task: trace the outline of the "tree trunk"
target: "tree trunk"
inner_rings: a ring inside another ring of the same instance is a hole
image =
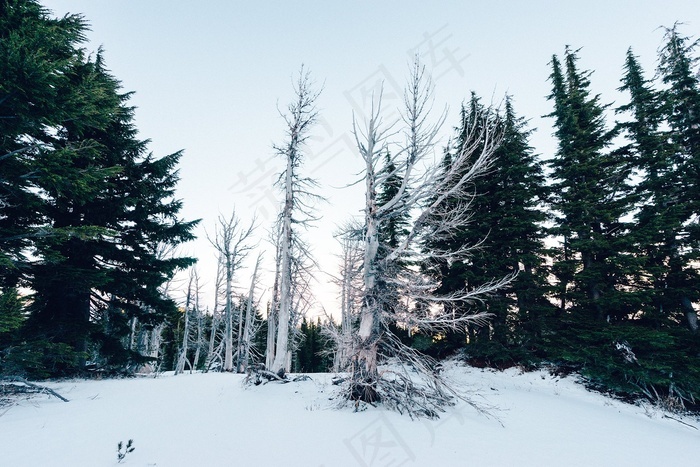
[[[276,263],[275,268],[275,276],[273,285],[272,296],[269,306],[268,315],[267,319],[268,323],[266,347],[266,352],[265,369],[271,369],[275,358],[275,349],[277,326],[279,316],[278,309],[280,266],[280,245],[279,239],[276,243],[276,254],[275,259]]]
[[[292,231],[293,187],[292,183],[293,159],[288,156],[285,180],[285,206],[283,211],[281,239],[280,290],[278,324],[275,357],[271,370],[276,373],[282,370],[288,371],[287,358],[289,334],[289,323],[291,315],[292,294],[291,285],[292,276],[291,265]],[[293,141],[291,146],[296,147]]]
[[[232,269],[231,258],[226,258],[226,292],[225,315],[225,345],[224,354],[225,352],[223,370],[228,372],[233,371],[233,338],[232,334],[233,328],[232,295]]]
[[[239,372],[246,372],[250,362],[250,352],[252,336],[253,318],[254,313],[253,308],[254,297],[258,271],[260,264],[261,256],[259,255],[254,269],[246,305],[245,324],[243,335],[243,355],[242,364],[239,368]]]
[[[276,308],[273,303],[270,307],[267,320],[268,322],[266,349],[266,353],[265,368],[272,368],[275,356],[275,352],[276,330],[278,318]]]
[[[183,334],[183,338],[179,355],[175,371],[175,376],[183,372],[187,361],[187,357],[189,328],[189,313],[187,309],[185,311],[185,318]]]
[[[197,282],[197,289],[195,299],[195,305],[197,324],[197,329],[196,348],[192,363],[191,370],[193,370],[197,368],[201,353],[201,351],[204,341],[204,336],[203,315],[199,307],[199,292],[198,279]]]
[[[209,371],[215,356],[215,348],[216,336],[217,336],[221,318],[221,313],[219,308],[220,304],[219,302],[221,289],[222,269],[221,259],[219,256],[217,263],[217,269],[215,281],[215,293],[211,327],[208,345],[208,351],[205,366],[205,371]]]
[[[379,378],[377,365],[378,345],[380,334],[380,305],[377,299],[377,286],[376,282],[377,266],[377,257],[379,242],[377,212],[374,168],[371,160],[367,158],[366,171],[365,239],[365,244],[363,264],[363,289],[364,293],[358,334],[359,342],[352,358],[352,382],[350,390],[352,399],[371,403],[378,400],[377,383]]]
[[[683,307],[688,324],[688,326],[692,333],[698,333],[698,315],[688,297],[684,297],[681,299],[682,307]]]

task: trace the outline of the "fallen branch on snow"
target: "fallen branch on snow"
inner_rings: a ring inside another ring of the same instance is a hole
[[[691,424],[685,422],[677,418],[664,414],[663,417],[666,418],[676,421],[680,423],[696,430],[699,428]]]
[[[34,390],[38,393],[45,393],[53,396],[65,402],[69,402],[70,401],[59,394],[55,391],[47,387],[38,385],[34,383],[32,383],[21,377],[12,377],[4,381],[12,383],[13,382],[19,382]]]
[[[299,375],[291,379],[282,371],[275,373],[265,369],[264,365],[260,364],[250,366],[245,382],[248,384],[252,382],[254,385],[267,384],[268,382],[275,381],[285,384],[290,382],[307,381],[313,380],[307,375]],[[267,381],[263,381],[264,378]]]

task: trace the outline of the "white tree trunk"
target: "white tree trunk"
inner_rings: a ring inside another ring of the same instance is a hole
[[[195,277],[195,285],[194,308],[196,320],[196,343],[195,354],[190,368],[191,372],[196,369],[200,358],[202,348],[204,344],[204,331],[203,314],[200,307],[199,298],[200,293],[199,276],[197,270],[193,268],[193,273]]]
[[[136,349],[134,347],[135,345],[135,332],[137,323],[137,319],[138,318],[134,317],[131,320],[130,327],[129,348],[132,352]]]
[[[313,217],[309,211],[309,201],[319,198],[309,191],[315,186],[315,181],[298,176],[298,170],[303,161],[303,147],[308,137],[310,127],[317,118],[315,103],[318,93],[312,92],[309,74],[304,72],[302,67],[295,91],[296,99],[288,108],[289,114],[284,117],[287,124],[288,142],[282,147],[276,147],[277,152],[286,159],[286,167],[283,176],[284,203],[280,219],[280,245],[279,304],[275,353],[271,368],[272,372],[289,371],[290,363],[290,325],[294,312],[295,294],[300,295],[303,284],[298,283],[304,255],[307,259],[309,254],[295,235],[292,224],[307,225]]]
[[[268,327],[267,331],[265,369],[271,370],[275,357],[275,348],[278,318],[279,290],[279,281],[281,270],[281,266],[280,262],[281,258],[280,249],[281,245],[278,237],[273,236],[273,243],[276,249],[275,262],[275,273],[271,300],[269,306],[267,319]]]
[[[359,339],[358,346],[353,355],[352,368],[352,380],[357,383],[351,390],[353,398],[373,403],[377,398],[376,389],[376,382],[378,378],[377,357],[380,328],[380,307],[377,297],[376,283],[377,265],[377,256],[379,244],[376,193],[376,176],[374,168],[377,138],[373,121],[371,121],[366,148],[366,154],[370,157],[365,157],[366,185],[364,250],[363,269],[363,294],[360,315],[360,323],[357,335]]]
[[[351,238],[343,238],[342,249],[343,253],[340,282],[341,292],[341,324],[340,337],[336,339],[337,349],[334,358],[333,369],[337,372],[346,370],[348,366],[350,357],[352,353],[352,323],[355,310],[356,290],[355,283],[357,267],[357,256],[358,250],[356,241]],[[348,235],[354,234],[350,232]]]
[[[233,354],[233,280],[235,271],[240,267],[242,262],[253,247],[249,245],[248,241],[255,229],[256,219],[253,219],[248,228],[241,228],[240,221],[233,211],[229,219],[225,219],[220,215],[218,222],[216,235],[214,239],[208,238],[211,244],[217,249],[224,269],[225,281],[224,336],[223,341],[224,352],[223,371],[234,371]]]
[[[253,335],[254,302],[255,288],[257,284],[257,279],[258,271],[261,261],[261,255],[259,255],[255,266],[247,299],[245,319],[245,325],[243,333],[243,353],[242,363],[238,370],[241,372],[246,372],[250,363],[250,358],[251,342]]]
[[[221,321],[220,300],[222,281],[223,277],[222,270],[222,265],[221,254],[217,259],[217,269],[215,281],[215,287],[214,306],[212,314],[212,320],[208,345],[208,350],[205,365],[205,371],[209,371],[211,369],[212,365],[215,360],[221,360],[220,355],[218,357],[215,352],[217,335],[219,334],[219,328]]]
[[[224,363],[223,370],[228,372],[233,371],[233,326],[232,287],[233,273],[230,259],[227,259],[226,264],[226,295],[224,319],[225,319],[224,352]]]
[[[291,316],[292,293],[291,284],[291,278],[292,220],[294,197],[292,180],[293,172],[293,158],[288,156],[285,180],[285,204],[282,215],[282,229],[280,239],[281,243],[280,280],[280,298],[278,316],[277,338],[275,348],[275,357],[271,369],[275,374],[281,370],[288,372],[287,357],[289,338],[289,324]]]
[[[275,355],[276,328],[278,319],[276,306],[271,304],[267,319],[268,327],[267,331],[266,350],[265,368],[270,369],[274,361]]]
[[[175,371],[175,376],[183,372],[185,367],[185,364],[188,363],[187,354],[189,347],[190,319],[190,311],[192,296],[193,281],[194,279],[192,274],[190,274],[184,311],[184,316],[183,335],[181,347]]]
[[[162,332],[165,326],[164,324],[160,324],[151,329],[150,336],[148,346],[148,355],[153,358],[159,358],[161,344],[162,342]]]

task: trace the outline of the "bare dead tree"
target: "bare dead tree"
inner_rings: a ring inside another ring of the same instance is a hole
[[[287,139],[283,145],[275,147],[276,152],[286,160],[286,168],[280,175],[277,183],[284,192],[284,203],[278,220],[280,233],[279,240],[280,244],[278,261],[279,265],[279,307],[277,311],[276,334],[274,357],[271,368],[273,372],[283,373],[289,369],[289,339],[293,315],[293,307],[296,300],[294,293],[295,285],[293,284],[295,263],[299,266],[301,255],[308,255],[308,250],[299,237],[298,227],[307,227],[315,219],[311,212],[313,203],[321,198],[312,191],[318,186],[313,179],[301,176],[300,172],[304,159],[304,147],[310,135],[310,129],[317,119],[317,112],[315,103],[319,93],[313,90],[309,73],[302,67],[294,87],[295,99],[288,107],[286,114],[282,114],[287,127]]]
[[[290,330],[289,343],[286,361],[287,368],[291,368],[293,354],[299,347],[302,342],[303,336],[301,332],[300,327],[302,320],[307,314],[314,304],[314,299],[312,291],[314,280],[314,272],[317,265],[312,259],[307,249],[301,253],[293,255],[292,286],[292,296],[293,298],[290,317]],[[303,244],[304,248],[308,247]]]
[[[195,327],[193,331],[194,345],[195,352],[192,360],[191,371],[198,368],[202,351],[207,343],[205,336],[204,312],[200,305],[201,287],[198,271],[195,268],[194,272],[195,278],[195,282],[194,286],[195,290],[193,307],[194,315],[194,321]]]
[[[223,342],[224,354],[223,371],[234,371],[233,357],[234,353],[233,333],[234,325],[233,292],[233,281],[235,272],[239,270],[244,260],[255,245],[252,244],[251,239],[255,229],[256,219],[252,220],[249,225],[243,225],[241,220],[236,215],[234,210],[228,219],[219,216],[213,239],[207,235],[209,241],[219,254],[219,258],[222,263],[225,280],[224,325],[225,330]]]
[[[362,296],[359,324],[354,336],[349,379],[346,386],[346,397],[352,400],[373,403],[380,401],[412,416],[434,417],[458,395],[435,370],[435,362],[403,344],[391,331],[390,324],[433,332],[441,330],[463,328],[466,324],[483,321],[488,316],[468,312],[444,313],[444,303],[469,303],[508,283],[511,278],[505,278],[472,290],[464,290],[445,296],[436,295],[437,284],[406,265],[420,254],[417,247],[424,236],[449,236],[470,217],[470,203],[466,201],[446,209],[446,200],[456,199],[469,200],[473,191],[472,182],[490,169],[500,137],[492,118],[486,113],[468,135],[464,149],[447,164],[435,162],[434,150],[445,113],[433,125],[428,121],[432,103],[432,84],[423,67],[415,60],[404,99],[403,125],[404,142],[396,143],[391,160],[395,168],[393,173],[381,169],[380,161],[386,158],[392,141],[399,133],[381,121],[381,94],[373,100],[370,115],[362,130],[354,123],[353,128],[359,152],[364,162],[365,200],[363,237]],[[380,229],[388,219],[410,212],[407,233],[396,247],[388,248],[380,254]],[[397,172],[403,181],[392,199],[380,202],[377,196],[378,187],[389,177]],[[390,283],[401,296],[401,306],[386,306],[383,286]],[[469,247],[459,251],[431,252],[431,256],[442,254],[451,262],[469,253]],[[380,372],[380,361],[393,364]],[[428,304],[419,313],[414,305],[418,303]]]
[[[214,301],[212,313],[211,324],[208,341],[208,351],[204,367],[205,371],[209,371],[216,365],[223,367],[223,345],[225,332],[221,325],[223,324],[223,315],[221,307],[222,302],[226,303],[225,294],[225,276],[224,269],[225,261],[222,261],[222,257],[221,253],[217,253],[217,268],[214,285]]]
[[[201,287],[199,273],[197,268],[194,266],[189,269],[188,285],[186,291],[186,296],[184,306],[184,312],[183,335],[175,371],[176,375],[185,371],[186,365],[192,373],[196,368],[199,362],[202,350],[206,343],[204,336],[204,315],[200,306]],[[191,361],[187,356],[194,348],[194,355]]]
[[[362,229],[359,224],[349,223],[337,234],[341,246],[340,267],[339,276],[332,277],[332,281],[339,288],[340,294],[339,298],[341,310],[340,330],[338,329],[330,316],[326,317],[327,326],[322,327],[322,332],[335,343],[333,358],[333,370],[337,372],[346,370],[349,365],[353,344],[353,327],[358,321],[358,314],[362,289],[361,275],[363,254],[362,245]]]
[[[162,333],[168,324],[162,320],[155,324],[149,323],[147,315],[154,313],[152,309],[141,306],[146,317],[141,320],[134,316],[130,321],[130,332],[128,338],[128,349],[150,358],[151,362],[143,364],[129,365],[127,371],[136,371],[142,373],[157,373],[160,365],[161,349],[163,345]],[[174,257],[178,255],[178,246],[169,244],[158,243],[153,247],[158,259],[165,259]],[[174,275],[158,288],[160,294],[164,296],[171,296],[174,290],[178,289],[179,280]],[[100,319],[108,319],[107,314]]]
[[[271,241],[275,248],[275,273],[271,297],[268,307],[268,313],[267,320],[268,324],[265,357],[265,368],[271,368],[275,358],[275,347],[277,331],[277,326],[279,311],[279,287],[281,268],[280,262],[281,258],[281,247],[279,227],[279,223],[277,223],[271,237]]]
[[[258,273],[262,258],[261,252],[257,258],[253,273],[247,298],[246,305],[244,324],[242,331],[239,331],[239,348],[237,362],[238,372],[245,373],[250,363],[251,351],[251,342],[254,335],[255,301],[255,293],[259,278]]]
[[[189,273],[188,285],[186,291],[186,296],[183,313],[184,314],[183,333],[181,345],[175,370],[175,375],[183,373],[186,365],[192,369],[193,366],[187,357],[188,352],[190,348],[191,336],[191,318],[195,311],[193,305],[196,300],[195,296],[199,294],[198,287],[198,274],[196,268],[192,267]]]

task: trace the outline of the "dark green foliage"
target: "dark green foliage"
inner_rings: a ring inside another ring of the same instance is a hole
[[[181,344],[183,335],[184,314],[182,309],[175,308],[167,313],[165,319],[166,325],[163,330],[161,337],[162,341],[162,346],[160,356],[160,371],[174,371],[176,366]]]
[[[120,441],[117,448],[118,458],[118,464],[126,457],[126,455],[134,451],[136,449],[133,445],[133,440],[129,439],[125,447],[121,441]]]
[[[333,344],[331,340],[323,334],[322,330],[323,326],[319,318],[315,324],[313,321],[309,322],[303,317],[300,329],[302,337],[301,343],[298,348],[295,354],[295,368],[297,372],[309,373],[330,372],[333,365]]]
[[[72,15],[56,20],[49,19],[46,11],[37,2],[21,0],[3,0],[0,4],[0,275],[2,286],[15,286],[22,279],[26,262],[26,248],[30,245],[29,238],[47,235],[48,228],[36,228],[42,220],[39,208],[43,201],[38,193],[30,189],[38,152],[53,140],[50,129],[73,117],[76,108],[69,87],[72,70],[80,59],[75,49],[84,39],[85,23],[79,15]]]
[[[695,198],[692,193],[695,180],[691,166],[692,144],[681,143],[683,133],[693,133],[692,125],[685,130],[680,122],[685,119],[673,116],[676,99],[686,100],[699,109],[697,79],[682,78],[679,86],[687,89],[680,93],[689,95],[682,98],[676,97],[675,84],[663,91],[655,90],[652,83],[645,79],[635,56],[628,51],[622,89],[630,95],[630,102],[617,110],[632,119],[619,125],[627,132],[630,142],[626,149],[633,158],[635,166],[643,178],[636,187],[638,210],[633,236],[639,252],[640,276],[636,282],[642,293],[643,319],[658,327],[666,320],[683,321],[688,302],[697,301],[698,296],[692,284],[698,282],[698,270],[691,264],[697,257],[697,245],[693,245],[692,235]],[[662,62],[668,64],[659,68],[664,82],[668,82],[671,73],[667,68],[670,57],[663,57],[673,51],[690,52],[673,43],[679,40],[675,28],[667,34],[668,43],[662,50]],[[687,59],[676,58],[683,64],[681,68],[687,71]],[[694,86],[696,91],[694,95],[690,91]]]
[[[130,320],[137,318],[144,326],[154,326],[176,307],[158,288],[178,270],[194,262],[191,258],[166,257],[162,252],[192,238],[193,223],[178,219],[181,201],[174,199],[179,153],[158,159],[147,153],[145,141],[137,140],[132,108],[127,106],[129,94],[121,94],[119,82],[105,69],[101,50],[93,58],[80,48],[87,27],[80,15],[54,20],[33,0],[2,1],[0,56],[0,205],[0,287],[26,286],[32,290],[25,323],[20,333],[27,345],[58,347],[60,366],[48,365],[45,370],[50,374],[82,370],[88,353],[104,364],[122,368],[128,363],[141,361],[141,357],[123,346]]]
[[[447,151],[444,164],[449,164],[454,154],[461,150],[468,139],[468,132],[485,117],[495,119],[503,140],[496,152],[492,171],[474,182],[473,199],[451,200],[454,204],[471,201],[472,216],[469,222],[461,227],[458,234],[437,244],[432,240],[425,245],[428,252],[437,247],[455,251],[464,246],[480,243],[467,258],[449,263],[434,259],[423,268],[441,282],[440,293],[448,293],[465,287],[472,288],[517,273],[517,277],[508,288],[497,291],[484,302],[470,305],[475,311],[489,312],[492,316],[489,327],[470,327],[469,332],[469,353],[480,353],[478,343],[498,343],[498,347],[515,352],[538,334],[545,315],[552,313],[552,307],[545,298],[547,291],[546,270],[544,266],[543,223],[546,218],[542,208],[546,193],[541,165],[528,143],[530,131],[526,129],[524,120],[516,115],[510,97],[506,101],[504,113],[490,115],[473,93],[469,104],[463,108],[454,146]],[[465,337],[457,333],[447,333],[434,338],[435,355],[442,356],[465,346]]]
[[[690,302],[697,301],[698,272],[691,259],[697,258],[697,245],[692,244],[693,185],[692,166],[692,125],[683,129],[677,98],[688,105],[696,99],[689,90],[698,85],[688,74],[688,58],[669,58],[674,54],[691,51],[692,47],[681,46],[674,28],[666,36],[667,45],[661,49],[660,75],[669,88],[659,92],[645,77],[631,49],[627,54],[621,90],[628,92],[631,100],[617,110],[627,118],[617,126],[628,141],[617,151],[606,150],[611,133],[605,133],[602,109],[595,98],[588,98],[586,75],[576,71],[576,53],[566,52],[566,75],[562,71],[555,56],[551,75],[559,151],[552,165],[556,178],[554,205],[561,219],[553,232],[564,238],[553,267],[561,286],[559,296],[561,312],[538,341],[533,343],[533,354],[561,368],[580,372],[592,387],[632,398],[643,397],[658,401],[677,400],[692,405],[698,396],[700,355],[698,339],[678,325],[687,314],[690,328],[696,315]],[[677,97],[670,71],[670,62],[676,62],[675,71],[681,70],[684,98]],[[635,170],[635,186],[629,184],[631,170]],[[634,224],[622,218],[634,214]],[[686,112],[688,119],[695,114]]]
[[[556,215],[552,235],[562,239],[562,245],[555,253],[555,271],[559,285],[559,300],[562,307],[571,304],[570,312],[579,314],[580,319],[607,320],[623,320],[631,310],[630,295],[625,288],[630,272],[634,265],[627,253],[632,249],[624,216],[632,211],[628,176],[631,168],[623,156],[609,149],[616,132],[605,130],[604,106],[599,103],[599,97],[590,95],[589,72],[580,72],[577,67],[578,58],[576,52],[566,48],[563,69],[558,57],[553,57],[551,79],[553,90],[549,98],[554,103],[555,134],[558,141],[557,153],[550,163],[553,178],[551,203]]]
[[[549,199],[543,186],[542,171],[535,164],[522,121],[515,118],[509,101],[499,123],[507,129],[493,171],[474,184],[473,218],[457,237],[438,243],[426,242],[426,250],[452,248],[481,239],[483,243],[466,260],[422,265],[424,271],[439,279],[443,293],[519,270],[519,276],[507,290],[498,292],[476,307],[494,314],[489,328],[469,329],[467,338],[451,333],[432,336],[403,335],[402,340],[437,358],[461,348],[466,359],[474,365],[495,367],[553,365],[557,372],[579,372],[592,388],[630,399],[642,397],[671,406],[697,409],[700,368],[700,342],[697,338],[697,312],[692,308],[699,302],[698,175],[697,169],[700,116],[697,60],[693,54],[697,43],[679,34],[676,26],[667,30],[660,53],[659,88],[645,78],[636,57],[628,50],[621,87],[631,99],[616,110],[624,119],[612,130],[606,129],[605,108],[590,90],[589,73],[577,70],[577,53],[567,48],[562,61],[556,55],[552,61],[552,100],[558,151],[550,163],[553,178]],[[544,249],[541,226],[546,217],[536,207],[548,207],[554,226],[549,233],[559,244],[554,248]],[[475,96],[463,111],[463,123],[480,107]],[[458,150],[462,134],[458,133],[453,150]],[[551,261],[550,269],[544,267],[544,257]],[[451,163],[449,150],[444,164]]]
[[[668,126],[665,135],[672,146],[670,157],[670,169],[673,185],[667,199],[669,207],[678,214],[681,225],[672,226],[674,237],[670,245],[670,257],[668,261],[667,286],[670,290],[666,297],[669,304],[671,318],[679,320],[687,319],[687,325],[698,334],[697,314],[690,303],[700,301],[700,271],[696,263],[700,258],[700,223],[698,217],[700,213],[700,79],[698,75],[698,58],[694,54],[699,41],[680,35],[677,24],[665,32],[664,43],[659,54],[659,72],[662,82],[666,87],[661,91],[662,103],[662,113]]]
[[[251,343],[252,343],[252,347],[264,362],[264,353],[266,348],[267,342],[268,325],[269,309],[268,314],[265,318],[260,311],[256,309],[255,321],[261,324],[256,328],[256,332],[253,337]],[[258,361],[255,358],[254,361]]]
[[[562,371],[577,371],[584,377],[589,385],[595,389],[633,399],[646,398],[656,401],[670,396],[683,399],[687,408],[698,408],[696,404],[700,399],[700,343],[685,330],[676,328],[653,329],[636,322],[625,324],[607,324],[602,326],[565,319],[560,322],[556,332],[544,337],[538,351]]]
[[[23,313],[24,301],[16,288],[9,288],[5,290],[0,289],[0,344],[20,328],[23,323],[24,319]]]
[[[32,379],[41,379],[51,377],[63,377],[75,375],[75,368],[82,366],[88,357],[88,353],[76,351],[71,345],[58,342],[52,342],[42,339],[34,339],[32,340],[18,340],[14,343],[0,350],[0,372],[4,375],[14,376],[18,375]]]
[[[396,210],[394,215],[390,217],[379,227],[380,253],[380,257],[385,257],[389,250],[398,247],[401,241],[408,233],[407,229],[409,220],[409,213],[405,210]],[[393,200],[400,191],[403,182],[395,163],[388,152],[385,158],[385,164],[380,174],[383,181],[379,187],[377,197],[377,204],[381,206],[386,204]]]
[[[639,265],[639,272],[633,283],[640,299],[639,307],[644,313],[642,318],[656,326],[660,325],[666,308],[663,297],[665,286],[665,264],[670,254],[669,247],[673,233],[679,226],[678,210],[667,202],[674,191],[671,173],[671,148],[660,129],[663,121],[661,97],[644,77],[636,57],[630,49],[627,54],[621,90],[629,92],[630,102],[618,108],[616,112],[630,114],[631,120],[618,123],[619,127],[628,138],[629,143],[622,149],[644,177],[634,188],[634,200],[639,209],[631,235]]]

